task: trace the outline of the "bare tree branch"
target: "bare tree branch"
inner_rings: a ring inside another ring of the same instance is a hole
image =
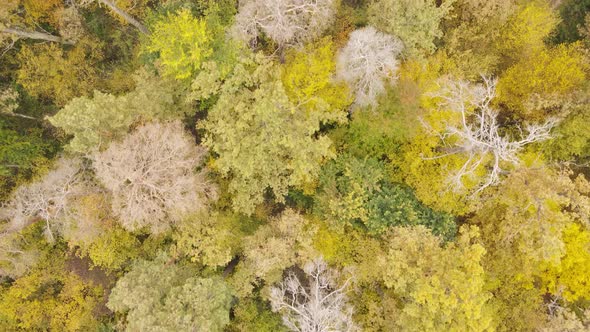
[[[5,33],[14,35],[20,38],[25,38],[39,40],[43,40],[47,41],[60,43],[68,45],[72,45],[75,43],[71,41],[58,36],[56,36],[46,33],[34,31],[27,31],[16,28],[9,27],[5,27],[0,29],[0,33]]]
[[[357,328],[352,319],[352,308],[347,304],[346,291],[350,279],[338,288],[335,283],[336,274],[328,269],[327,264],[321,258],[305,265],[304,270],[307,275],[307,283],[302,283],[294,273],[290,272],[281,284],[271,289],[271,302],[273,310],[282,312],[284,324],[293,331],[302,332],[356,331]]]
[[[241,0],[239,10],[233,30],[234,36],[246,42],[250,42],[258,36],[260,30],[282,47],[286,45],[299,44],[309,41],[319,36],[333,21],[335,12],[335,0]]]
[[[350,34],[350,38],[347,44],[338,54],[337,71],[338,78],[348,83],[352,91],[355,95],[355,103],[361,106],[376,105],[378,95],[385,91],[386,83],[393,84],[397,81],[397,71],[399,63],[397,59],[403,48],[402,42],[398,39],[392,36],[379,32],[372,27],[367,27],[356,30]]]
[[[460,116],[459,124],[447,124],[446,131],[440,135],[442,141],[452,147],[452,151],[444,155],[448,155],[460,153],[467,156],[467,160],[458,171],[451,175],[450,180],[454,187],[458,189],[463,188],[463,179],[467,176],[473,176],[481,166],[486,166],[488,170],[487,175],[475,190],[474,195],[492,185],[499,183],[500,177],[505,171],[502,166],[505,162],[517,166],[520,162],[518,155],[526,145],[551,138],[550,131],[558,123],[557,119],[551,119],[541,124],[528,124],[524,128],[518,127],[521,136],[515,139],[500,134],[500,127],[497,121],[498,112],[491,107],[491,102],[495,95],[496,78],[483,77],[483,84],[474,85],[466,81],[443,80],[439,90],[430,95],[440,99],[440,106],[453,112]]]

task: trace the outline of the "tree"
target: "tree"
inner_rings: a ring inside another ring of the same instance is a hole
[[[435,234],[440,235],[447,239],[452,238],[456,232],[456,228],[453,218],[447,214],[438,213],[420,203],[409,188],[388,181],[384,164],[374,159],[360,159],[345,155],[341,156],[325,165],[320,176],[318,191],[315,196],[316,208],[327,220],[334,219],[341,223],[357,224],[362,223],[371,234],[381,234],[387,231],[389,227],[407,225],[423,225],[429,227]]]
[[[291,50],[287,54],[282,75],[283,86],[291,102],[296,105],[300,105],[301,111],[314,112],[320,112],[326,115],[326,121],[329,117],[335,122],[345,122],[346,113],[342,111],[352,102],[348,94],[348,90],[345,84],[333,80],[336,67],[334,56],[334,46],[330,38],[323,38],[317,42],[307,44],[302,50]]]
[[[515,12],[511,15],[506,23],[500,30],[500,35],[496,41],[496,48],[504,58],[504,63],[510,64],[520,59],[525,59],[529,56],[545,48],[545,40],[555,28],[559,20],[548,1],[530,1],[520,5]]]
[[[29,129],[24,133],[9,129],[9,126],[0,120],[0,197],[4,199],[8,196],[14,186],[22,183],[43,170],[50,164],[50,159],[55,153],[57,149],[56,144],[43,137],[41,130],[36,129]]]
[[[112,192],[112,210],[125,228],[131,231],[146,227],[153,233],[162,232],[184,215],[200,210],[207,205],[207,201],[215,196],[215,190],[206,178],[206,170],[195,172],[206,152],[203,148],[196,147],[184,130],[180,122],[174,122],[166,124],[153,123],[142,126],[132,133],[121,142],[114,142],[104,152],[96,152],[92,156],[97,177],[104,186]]]
[[[377,263],[382,272],[382,280],[387,288],[391,289],[399,304],[392,317],[395,328],[406,331],[490,331],[494,329],[492,311],[488,303],[492,295],[486,291],[484,270],[482,266],[482,259],[486,251],[478,242],[479,233],[476,227],[463,227],[456,242],[449,243],[445,246],[441,246],[441,239],[422,226],[397,228],[390,234],[386,243],[386,254],[378,258]]]
[[[203,144],[218,156],[214,163],[214,168],[224,176],[230,178],[229,191],[234,195],[233,204],[235,211],[251,214],[256,206],[264,201],[264,196],[267,191],[272,192],[276,201],[283,202],[289,186],[302,187],[311,183],[316,179],[321,163],[333,155],[329,149],[330,141],[327,137],[317,133],[327,115],[323,112],[303,112],[289,100],[280,78],[280,68],[262,55],[243,57],[230,73],[223,76],[215,62],[207,64],[207,69],[198,74],[193,83],[193,98],[202,101],[211,100],[211,96],[216,96],[216,101],[209,111],[207,119],[197,126],[205,130]]]
[[[540,149],[548,158],[564,161],[582,161],[587,160],[590,156],[590,132],[583,130],[590,127],[590,109],[584,106],[575,110],[555,128],[554,133],[555,138],[540,147]]]
[[[297,275],[290,271],[282,283],[271,289],[271,302],[273,310],[283,313],[283,323],[293,331],[307,332],[348,331],[353,331],[357,330],[352,318],[352,308],[347,304],[346,289],[348,281],[341,286],[336,284],[337,275],[329,269],[326,263],[320,258],[305,265],[303,269],[308,280],[302,283]]]
[[[188,216],[181,221],[177,226],[173,237],[176,242],[176,249],[178,253],[189,257],[192,262],[196,262],[213,267],[221,267],[225,266],[239,253],[242,246],[242,241],[251,227],[252,222],[245,218],[241,218],[237,215],[227,214],[213,212],[211,213],[202,213]]]
[[[205,20],[200,19],[193,17],[189,10],[184,9],[172,14],[168,14],[164,19],[157,22],[153,29],[153,33],[150,37],[150,41],[146,48],[151,52],[159,52],[160,60],[165,69],[165,73],[178,79],[185,79],[189,78],[201,68],[202,63],[212,55],[213,51],[211,43],[212,41],[212,31],[210,31]]]
[[[53,169],[38,181],[18,188],[13,194],[10,200],[3,208],[0,218],[10,221],[11,229],[19,230],[25,227],[38,218],[44,221],[46,225],[45,229],[46,235],[51,242],[55,239],[54,232],[60,232],[63,227],[63,223],[74,213],[71,208],[72,201],[78,195],[88,192],[89,188],[81,171],[81,161],[74,159],[60,158]]]
[[[310,260],[318,255],[312,247],[312,239],[317,229],[302,216],[291,209],[287,209],[280,215],[269,220],[268,224],[260,226],[253,234],[243,238],[243,247],[242,256],[230,281],[237,294],[242,298],[250,294],[256,286],[271,285],[281,279],[284,270],[291,266]],[[265,289],[261,292],[265,293],[269,290]]]
[[[482,241],[488,252],[484,260],[486,270],[494,297],[492,301],[498,310],[499,331],[532,330],[540,326],[546,311],[544,300],[549,296],[548,291],[555,291],[557,275],[541,277],[550,265],[556,267],[561,266],[570,273],[564,280],[575,292],[584,290],[578,284],[584,268],[582,263],[574,270],[570,270],[571,259],[583,258],[584,253],[577,253],[573,256],[566,253],[581,244],[578,240],[583,240],[583,233],[571,233],[571,223],[584,224],[590,211],[590,202],[587,196],[590,186],[582,174],[571,180],[571,173],[557,171],[545,168],[524,168],[510,174],[508,178],[479,199],[483,204],[469,221],[479,226],[482,233]],[[566,238],[570,244],[565,243]]]
[[[571,43],[582,39],[583,35],[579,30],[581,26],[584,26],[585,22],[585,18],[590,10],[590,2],[586,0],[579,1],[567,0],[560,4],[558,10],[561,19],[557,25],[552,37],[552,41],[556,43]]]
[[[70,152],[87,153],[97,150],[104,150],[111,141],[121,139],[127,134],[131,125],[142,120],[167,120],[176,119],[184,115],[188,111],[184,101],[183,89],[179,89],[173,81],[160,78],[144,68],[135,73],[133,77],[136,84],[136,89],[122,96],[117,96],[96,91],[93,98],[83,97],[73,99],[55,115],[48,118],[49,122],[55,126],[60,128],[73,137],[66,147]]]
[[[370,2],[368,9],[368,23],[383,32],[400,38],[404,46],[404,53],[411,57],[423,56],[433,53],[436,48],[434,42],[436,38],[439,38],[444,34],[439,26],[441,21],[449,12],[452,8],[454,1],[443,1],[439,6],[435,0],[374,0]]]
[[[445,32],[443,37],[444,49],[458,64],[464,64],[469,70],[471,75],[477,76],[483,73],[493,73],[502,58],[495,46],[500,38],[502,29],[507,23],[512,14],[518,9],[516,0],[458,0],[453,3],[453,7],[442,24]]]
[[[17,57],[20,67],[16,72],[17,80],[32,96],[54,101],[55,105],[62,106],[75,97],[89,94],[97,85],[98,70],[97,65],[103,58],[100,44],[93,40],[80,40],[75,47],[67,51],[54,44],[45,44],[25,45],[21,48]]]
[[[223,280],[217,276],[206,278],[195,276],[193,271],[173,264],[167,264],[165,256],[161,255],[153,261],[137,261],[130,271],[118,280],[111,292],[107,306],[115,312],[127,313],[127,322],[126,331],[186,331],[190,330],[203,331],[223,331],[224,326],[228,324],[230,319],[229,315],[232,299],[232,293]]]
[[[52,266],[43,270],[38,270],[18,279],[9,287],[3,291],[0,300],[0,319],[3,329],[13,331],[52,330],[73,332],[83,330],[95,330],[99,324],[94,311],[98,307],[104,292],[100,286],[85,282],[74,273],[57,270]]]
[[[355,101],[359,106],[376,105],[378,95],[384,92],[387,84],[394,84],[397,79],[398,60],[397,59],[403,48],[402,43],[396,38],[378,31],[371,27],[367,27],[353,31],[347,44],[338,54],[337,71],[338,78],[346,82],[355,96]]]
[[[521,60],[510,67],[500,76],[497,87],[497,95],[496,102],[506,107],[518,117],[532,121],[542,121],[549,117],[566,117],[568,99],[576,90],[584,88],[589,67],[578,44],[564,44],[551,49],[542,49]]]
[[[230,324],[226,329],[229,332],[256,331],[259,332],[285,332],[289,330],[282,324],[281,316],[277,313],[272,312],[269,302],[258,298],[247,297],[249,298],[241,299],[233,309],[234,318]]]
[[[32,39],[73,45],[75,42],[75,38],[70,39],[65,36],[60,36],[54,35],[45,31],[38,31],[39,19],[44,19],[40,16],[56,16],[63,9],[63,3],[53,0],[43,1],[39,11],[35,12],[35,8],[31,8],[31,2],[25,1],[23,5],[24,10],[20,9],[21,4],[21,0],[5,0],[0,6],[0,42],[7,36],[11,39],[9,48],[19,39],[23,38],[28,39]]]
[[[281,47],[308,42],[318,37],[330,26],[334,19],[336,2],[332,0],[247,0],[240,1],[240,5],[233,29],[233,33],[237,38],[246,42],[250,42],[258,37],[261,31]]]
[[[562,236],[565,247],[564,253],[559,264],[551,263],[543,264],[541,278],[549,293],[558,295],[570,303],[586,299],[590,299],[590,285],[586,282],[586,278],[590,273],[590,231],[575,223],[571,223],[564,227]]]
[[[99,4],[104,5],[114,12],[126,22],[132,25],[138,29],[142,33],[148,35],[151,33],[143,24],[138,21],[132,16],[116,5],[115,1],[109,0],[81,0],[81,6],[87,6],[94,2],[98,2]]]
[[[450,110],[458,119],[456,123],[449,121],[440,136],[442,141],[450,146],[441,157],[458,153],[466,155],[467,159],[460,168],[449,179],[453,186],[459,189],[464,187],[463,178],[476,175],[482,166],[488,166],[489,170],[482,180],[475,187],[475,194],[490,186],[498,183],[503,172],[503,163],[510,163],[517,166],[520,162],[518,155],[526,145],[551,138],[550,131],[558,120],[552,119],[538,125],[527,125],[524,131],[520,130],[521,136],[518,140],[502,135],[498,122],[498,112],[492,108],[491,103],[495,96],[496,80],[484,77],[484,84],[474,86],[464,81],[455,81],[447,80],[438,92],[432,94],[441,100],[440,105],[442,110]]]

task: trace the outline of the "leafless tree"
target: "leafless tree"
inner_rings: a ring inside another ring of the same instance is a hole
[[[281,46],[304,43],[318,37],[333,22],[335,11],[335,0],[240,0],[239,12],[236,17],[233,32],[235,37],[246,42],[250,42],[258,36],[260,31]]]
[[[25,227],[37,218],[44,220],[46,224],[46,233],[48,240],[53,241],[55,228],[59,231],[61,224],[71,213],[70,204],[75,197],[88,191],[88,187],[81,171],[81,161],[77,159],[61,158],[57,162],[53,170],[46,174],[40,181],[27,185],[20,186],[5,205],[0,213],[0,219],[8,220],[10,225],[8,231],[17,231]]]
[[[346,46],[339,52],[337,60],[337,74],[338,78],[348,83],[355,96],[355,103],[360,106],[376,105],[378,95],[384,91],[387,83],[394,84],[397,79],[397,72],[399,63],[397,59],[403,48],[403,44],[398,38],[379,32],[374,27],[367,27],[353,31],[350,35],[350,38]]]
[[[206,180],[206,171],[196,171],[206,152],[204,148],[196,146],[183,128],[179,121],[167,124],[151,123],[139,128],[128,136],[121,142],[113,142],[106,151],[94,153],[92,157],[97,177],[107,189],[112,192],[112,209],[126,229],[133,230],[148,226],[152,232],[157,233],[167,229],[170,224],[185,214],[196,211],[204,207],[209,199],[215,196],[214,186]]]
[[[449,178],[457,190],[463,187],[463,179],[467,176],[473,176],[480,166],[486,166],[489,170],[485,178],[475,190],[474,194],[481,191],[489,186],[497,184],[500,180],[500,175],[505,172],[501,165],[506,163],[516,165],[520,163],[518,154],[526,145],[551,138],[550,131],[557,123],[557,119],[551,119],[541,124],[527,124],[524,128],[518,127],[519,137],[515,138],[501,134],[501,129],[497,121],[498,113],[490,104],[495,95],[496,79],[483,77],[483,84],[474,85],[466,81],[445,79],[441,82],[439,90],[431,95],[440,99],[440,106],[459,115],[458,124],[448,123],[444,132],[438,135],[447,146],[445,154],[436,158],[459,153],[467,155],[467,159],[460,169]]]
[[[353,308],[348,305],[345,291],[350,279],[345,282],[342,286],[338,287],[335,282],[337,275],[328,268],[324,260],[320,258],[305,265],[304,270],[307,275],[307,279],[303,284],[294,272],[290,272],[284,280],[278,286],[271,289],[271,303],[273,311],[282,312],[284,324],[293,331],[304,332],[353,331],[358,330],[352,319]]]

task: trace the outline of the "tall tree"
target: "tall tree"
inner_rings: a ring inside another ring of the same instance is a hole
[[[340,50],[338,55],[337,70],[338,77],[349,85],[351,90],[355,96],[355,102],[360,106],[365,106],[369,105],[376,106],[378,95],[384,92],[387,85],[393,85],[397,79],[397,70],[399,64],[397,58],[403,50],[403,44],[399,39],[377,31],[372,27],[366,27],[353,31],[350,35],[350,39],[344,48]]]
[[[369,23],[381,31],[397,37],[401,39],[405,47],[404,53],[412,57],[427,55],[432,53],[436,48],[434,42],[436,38],[440,38],[443,34],[440,25],[441,20],[448,14],[452,7],[454,0],[444,1],[439,5],[435,0],[372,0],[369,5],[368,9]]]
[[[336,2],[332,0],[245,0],[240,2],[239,10],[235,20],[234,35],[245,42],[250,42],[258,37],[261,31],[280,46],[309,42],[320,36],[333,22],[336,8]]]
[[[190,330],[220,332],[228,324],[230,319],[229,312],[232,301],[231,290],[220,277],[214,276],[207,278],[194,276],[194,272],[174,264],[167,264],[165,256],[160,255],[153,261],[137,261],[129,272],[119,279],[111,292],[107,306],[116,312],[127,313],[127,320],[126,331],[149,330],[153,331]]]
[[[104,151],[94,153],[92,157],[97,177],[104,186],[113,193],[112,208],[125,228],[132,231],[146,227],[152,232],[157,233],[168,229],[171,223],[179,220],[183,215],[200,210],[206,206],[209,199],[215,197],[215,188],[206,178],[206,170],[196,171],[206,152],[203,148],[195,146],[179,121],[167,124],[153,123],[140,127],[120,142],[114,142]]]
[[[283,202],[289,186],[303,187],[316,179],[321,163],[333,155],[329,148],[331,142],[326,136],[316,135],[328,114],[321,112],[304,112],[290,101],[281,81],[280,68],[269,59],[259,54],[242,58],[230,73],[224,76],[217,64],[208,63],[203,71],[193,80],[193,98],[203,101],[217,95],[215,104],[209,111],[206,121],[197,126],[206,130],[203,144],[219,155],[213,166],[223,175],[230,178],[229,190],[234,195],[233,206],[236,211],[251,214],[256,206],[264,201],[264,197],[267,190],[273,194],[276,201]]]
[[[341,286],[337,284],[338,275],[327,266],[327,264],[320,258],[306,264],[303,268],[307,278],[303,283],[294,272],[289,272],[285,279],[271,290],[271,303],[274,311],[282,312],[284,324],[293,331],[302,332],[354,331],[358,330],[352,319],[352,308],[347,303],[346,289],[348,280]]]

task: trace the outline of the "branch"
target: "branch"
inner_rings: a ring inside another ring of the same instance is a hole
[[[107,6],[108,7],[117,14],[122,17],[125,21],[134,26],[141,32],[146,35],[150,35],[150,31],[143,24],[138,21],[133,17],[115,5],[113,1],[109,0],[97,0],[101,3]]]
[[[74,45],[75,43],[71,41],[66,40],[61,37],[45,33],[34,31],[28,31],[22,30],[15,28],[5,27],[0,30],[1,33],[6,33],[15,35],[21,38],[33,39],[38,40],[43,40],[47,41],[60,43],[68,45]]]

